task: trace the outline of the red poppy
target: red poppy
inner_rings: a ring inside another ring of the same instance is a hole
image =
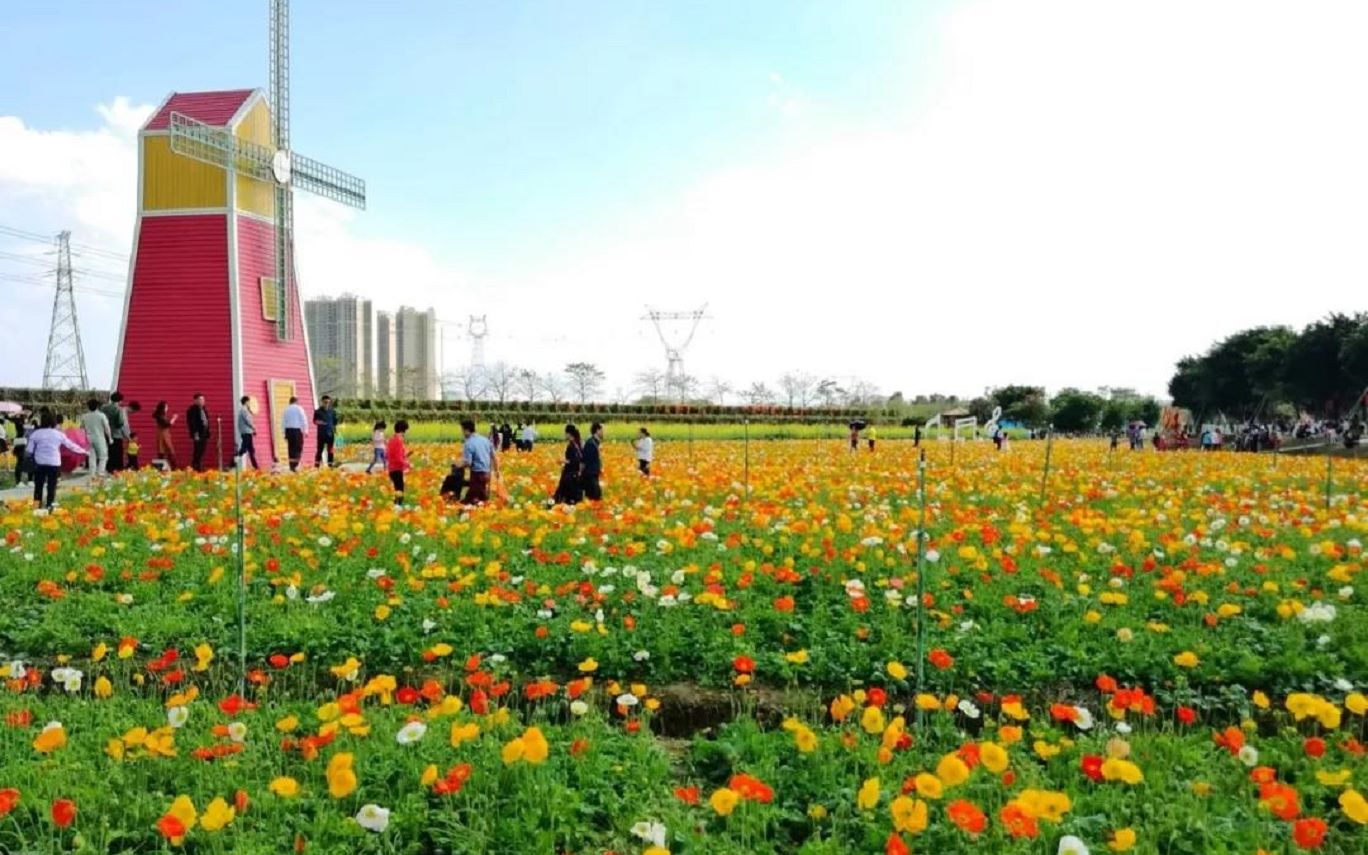
[[[234,806],[237,814],[241,815],[246,813],[250,805],[250,800],[247,792],[242,789],[237,789],[234,794]]]
[[[572,742],[569,753],[573,757],[579,757],[589,750],[590,744],[588,740],[580,737]]]
[[[753,673],[755,666],[755,662],[751,657],[742,655],[734,658],[732,664],[735,671],[742,674],[748,674]]]
[[[286,669],[290,663],[289,658],[283,654],[277,653],[269,657],[268,661],[271,666],[277,669]]]
[[[1195,709],[1187,706],[1179,706],[1176,711],[1177,718],[1180,723],[1184,725],[1191,725],[1195,723],[1197,719],[1197,713]]]
[[[1100,782],[1105,778],[1102,771],[1103,759],[1100,755],[1088,754],[1082,757],[1080,765],[1082,773],[1095,782]]]
[[[950,803],[947,807],[947,813],[953,823],[963,831],[972,835],[980,834],[985,830],[987,822],[986,815],[979,808],[969,801],[961,799]]]
[[[245,710],[253,710],[257,708],[256,704],[247,701],[237,694],[232,694],[219,702],[218,707],[225,714],[231,717],[235,717]]]
[[[397,689],[395,697],[397,702],[403,705],[412,705],[418,702],[421,697],[417,689],[407,686]]]
[[[489,706],[488,701],[488,697],[483,690],[478,689],[471,695],[470,702],[470,707],[473,712],[478,715],[484,715],[488,713]]]
[[[178,818],[170,814],[165,814],[156,822],[156,827],[161,834],[169,840],[183,839],[187,834],[187,830],[185,824]]]
[[[1250,775],[1251,781],[1257,784],[1263,784],[1270,783],[1276,780],[1276,772],[1272,767],[1266,766],[1259,766],[1250,771]]]
[[[60,828],[67,828],[74,822],[77,812],[76,804],[68,799],[56,799],[51,806],[51,819]]]
[[[934,648],[928,655],[928,659],[933,666],[940,670],[946,670],[953,666],[954,662],[953,658],[948,652],[941,648]]]
[[[1319,758],[1325,755],[1326,749],[1326,743],[1322,738],[1316,737],[1309,737],[1304,742],[1304,751],[1307,756],[1314,758]]]
[[[886,692],[882,688],[874,687],[869,690],[867,694],[868,705],[877,707],[881,707],[885,705],[887,700]]]
[[[972,742],[968,742],[963,745],[957,750],[957,754],[971,770],[979,765],[981,761],[979,744]]]
[[[1319,818],[1304,818],[1295,822],[1293,826],[1293,839],[1298,847],[1305,850],[1318,849],[1322,844],[1328,829],[1327,823]]]
[[[19,790],[15,788],[0,789],[0,819],[7,815],[17,807],[20,801],[21,795]]]
[[[890,833],[885,845],[885,855],[910,855],[910,849],[897,833]]]
[[[686,804],[691,805],[695,805],[699,804],[700,798],[700,788],[696,786],[678,787],[674,789],[674,794],[677,799]]]
[[[21,710],[9,713],[6,718],[6,722],[9,727],[16,728],[26,728],[32,723],[33,715],[31,711],[27,709]]]
[[[1009,803],[1000,810],[999,817],[1002,823],[1013,838],[1034,838],[1038,836],[1039,830],[1037,820],[1016,803]]]
[[[1103,694],[1111,694],[1116,692],[1118,688],[1118,684],[1115,679],[1105,674],[1097,676],[1095,683],[1096,688]]]
[[[1232,726],[1219,733],[1213,733],[1213,740],[1219,746],[1226,749],[1232,755],[1237,755],[1245,743],[1244,734],[1239,728]]]
[[[1299,797],[1297,791],[1288,785],[1274,782],[1269,782],[1261,785],[1259,791],[1260,803],[1281,820],[1290,821],[1296,818],[1300,812]]]
[[[752,775],[741,773],[732,776],[727,787],[733,790],[744,800],[765,803],[772,802],[774,793],[770,787]]]
[[[773,605],[776,611],[783,613],[789,613],[794,611],[795,605],[795,601],[793,597],[788,595],[784,595],[775,599]]]

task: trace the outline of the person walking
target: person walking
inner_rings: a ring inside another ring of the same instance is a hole
[[[176,414],[169,413],[168,404],[165,400],[159,401],[154,410],[153,417],[157,430],[157,456],[165,462],[168,469],[173,470],[177,468],[176,456],[171,431],[178,418]]]
[[[405,473],[410,469],[404,437],[409,427],[408,421],[399,418],[394,425],[394,432],[388,441],[385,453],[387,471],[394,490],[394,503],[396,507],[402,506],[404,501],[405,487]]]
[[[11,444],[11,450],[15,459],[14,470],[14,478],[16,486],[31,479],[27,454],[27,438],[32,429],[22,413],[12,417],[12,422],[15,432],[15,436]]]
[[[602,466],[601,458],[602,424],[598,422],[591,423],[590,436],[584,446],[581,470],[581,481],[584,498],[594,501],[600,501],[602,497],[600,481]]]
[[[192,467],[195,472],[203,472],[203,460],[210,437],[210,417],[205,404],[205,399],[202,393],[197,392],[193,397],[192,405],[187,409],[187,424],[192,444]]]
[[[653,458],[654,441],[647,428],[643,426],[639,430],[639,436],[633,442],[638,464],[639,471],[648,478],[651,474],[650,469]]]
[[[61,452],[63,448],[83,456],[87,455],[87,450],[70,439],[57,428],[58,420],[52,412],[44,410],[41,417],[39,429],[33,431],[28,438],[27,451],[33,462],[34,506],[51,510],[55,503],[58,478],[61,467]]]
[[[322,468],[325,448],[327,453],[328,467],[335,466],[335,442],[337,418],[332,399],[329,395],[324,395],[321,400],[321,406],[314,411],[313,422],[317,429],[315,464],[316,468]]]
[[[304,438],[308,430],[308,425],[304,409],[299,405],[297,397],[291,396],[283,414],[282,423],[286,441],[289,466],[291,473],[297,471],[303,451]]]
[[[370,475],[377,464],[385,466],[387,454],[386,447],[386,438],[385,433],[387,425],[384,420],[375,421],[371,438],[372,448],[372,459],[366,470],[366,474]]]
[[[521,428],[522,451],[529,452],[533,450],[537,434],[534,424],[529,423]]]
[[[470,419],[464,419],[461,424],[464,437],[463,447],[462,466],[469,470],[466,493],[462,503],[470,505],[488,502],[490,480],[494,465],[495,446],[491,440],[477,433],[475,422]],[[493,433],[497,435],[497,428]]]
[[[922,437],[922,429],[920,425],[916,425],[914,428],[914,448],[919,447]]]
[[[238,443],[235,453],[235,463],[240,464],[241,458],[246,455],[251,464],[253,469],[259,471],[259,467],[255,452],[255,428],[250,396],[243,396],[240,400],[235,415],[235,427],[238,438]]]
[[[509,423],[505,422],[500,429],[500,448],[505,452],[513,449],[515,441],[514,431]]]
[[[109,448],[112,441],[112,431],[106,415],[102,412],[98,400],[90,399],[87,403],[87,412],[81,416],[79,423],[81,428],[85,433],[90,446],[89,459],[89,471],[94,478],[102,477],[106,474],[109,456]]]
[[[110,426],[111,438],[108,455],[107,471],[113,473],[123,470],[125,466],[125,449],[129,428],[127,411],[123,405],[124,396],[119,391],[113,391],[108,401],[101,409]]]
[[[581,474],[583,458],[583,450],[580,430],[573,424],[567,424],[564,430],[567,442],[561,476],[552,501],[556,504],[576,505],[582,499]]]
[[[866,434],[866,438],[869,452],[873,453],[875,451],[877,436],[876,427],[871,423],[867,429]]]

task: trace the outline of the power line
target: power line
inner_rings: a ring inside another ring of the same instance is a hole
[[[83,253],[100,256],[111,260],[128,262],[128,255],[117,251],[77,242],[72,242],[71,247],[79,254]],[[0,234],[47,245],[51,244],[51,237],[10,226],[0,224]]]

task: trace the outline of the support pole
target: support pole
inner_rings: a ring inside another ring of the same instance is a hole
[[[242,503],[241,466],[234,466],[235,476],[234,480],[235,494],[236,520],[237,571],[238,589],[237,608],[238,612],[239,696],[246,697],[247,653],[246,635],[247,631],[246,604],[245,533],[244,511]]]
[[[216,417],[217,428],[215,433],[219,471],[223,471],[224,465],[222,438],[222,416]]]
[[[749,446],[749,419],[743,420],[744,434],[744,473],[745,497],[748,504],[750,495],[749,473],[750,471]]]
[[[1038,504],[1043,505],[1045,498],[1050,470],[1052,451],[1053,429],[1051,424],[1047,429],[1046,437],[1047,441],[1042,479]]]
[[[1327,444],[1326,449],[1326,474],[1324,491],[1325,495],[1325,508],[1328,514],[1331,506],[1332,495],[1334,448],[1332,444]]]
[[[927,535],[925,530],[926,522],[926,487],[925,483],[926,461],[926,450],[920,449],[917,472],[917,484],[919,512],[919,519],[917,531],[917,575],[915,612],[916,620],[916,693],[921,694],[924,688],[925,642],[925,608],[924,604],[925,582],[925,558]],[[923,711],[918,707],[916,713],[916,723],[919,730],[923,721]]]

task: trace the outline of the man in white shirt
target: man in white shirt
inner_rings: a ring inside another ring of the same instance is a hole
[[[304,439],[308,431],[308,421],[304,409],[298,402],[297,397],[292,396],[284,412],[282,422],[288,451],[289,469],[293,472],[297,470],[302,455]]]
[[[526,452],[533,450],[537,434],[535,427],[529,423],[523,427],[521,439],[522,441],[522,450]]]

